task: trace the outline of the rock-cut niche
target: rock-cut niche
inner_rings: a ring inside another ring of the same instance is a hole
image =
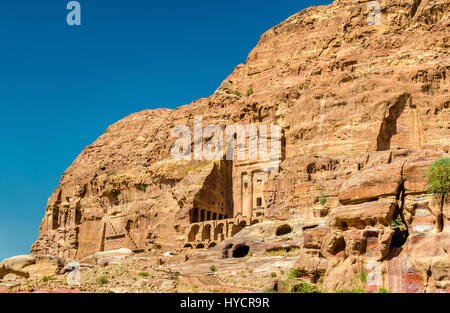
[[[411,96],[406,93],[397,98],[394,104],[390,105],[387,115],[383,118],[377,138],[377,151],[383,151],[391,149],[391,140],[393,136],[397,134],[397,121],[403,112],[407,102],[411,100]]]

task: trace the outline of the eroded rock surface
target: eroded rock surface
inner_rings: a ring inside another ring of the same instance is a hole
[[[322,220],[302,230],[290,245],[298,247],[300,253],[292,264],[314,283],[321,276],[327,290],[351,290],[353,276],[367,272],[366,289],[375,291],[382,286],[393,292],[449,292],[450,263],[448,253],[450,222],[449,200],[428,194],[426,168],[433,161],[448,154],[450,141],[449,78],[449,2],[434,0],[381,0],[381,24],[372,26],[367,23],[367,2],[338,0],[328,6],[311,7],[296,14],[264,33],[244,64],[238,65],[213,95],[174,110],[162,109],[135,113],[110,126],[102,136],[84,150],[62,176],[59,186],[49,199],[38,237],[32,248],[32,254],[49,254],[79,260],[99,252],[127,248],[136,253],[145,252],[157,258],[167,252],[188,253],[191,246],[214,246],[211,256],[224,261],[221,247],[230,240],[252,247],[268,245],[256,241],[266,236],[262,221]],[[172,159],[170,149],[177,138],[170,135],[175,125],[193,126],[195,116],[201,116],[205,125],[279,125],[282,129],[281,165],[275,172],[263,172],[260,161],[193,161]],[[258,223],[250,228],[262,230],[243,241],[234,235],[251,223],[232,222],[258,216]],[[214,228],[203,227],[201,232],[189,238],[191,224],[214,220]],[[400,216],[403,226],[394,227],[390,224]],[[219,225],[221,220],[228,220],[226,228]]]

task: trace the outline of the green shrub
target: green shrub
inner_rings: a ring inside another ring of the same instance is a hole
[[[357,287],[351,290],[349,293],[364,293],[364,288],[362,286],[358,286],[360,287]]]
[[[291,279],[296,279],[301,276],[302,276],[303,272],[299,270],[295,269],[291,269],[288,275],[288,278]]]
[[[274,272],[273,272],[269,275],[273,278],[277,277],[277,274]]]
[[[264,252],[264,256],[283,256],[286,252],[287,251],[282,249],[278,249],[276,250],[272,250],[266,251]]]
[[[322,283],[324,282],[326,273],[326,269],[323,269],[320,273],[320,275],[319,282]]]
[[[149,273],[147,272],[141,272],[140,271],[139,276],[144,277],[148,277],[149,275]]]
[[[360,275],[360,279],[362,283],[366,283],[367,282],[367,278],[368,274],[364,272],[363,271]]]
[[[309,284],[305,282],[301,282],[303,283],[296,285],[292,288],[291,292],[298,293],[321,293],[320,289],[317,286]]]
[[[266,288],[265,288],[263,292],[266,293],[276,293],[276,291],[272,289]]]
[[[97,282],[102,285],[105,284],[109,283],[108,282],[108,278],[105,276],[100,276],[99,278],[98,276]]]
[[[216,272],[217,270],[217,269],[215,265],[211,265],[209,269],[210,269],[211,272]]]
[[[185,173],[186,175],[190,173],[191,171],[195,171],[196,172],[200,171],[207,166],[213,163],[219,165],[220,164],[220,160],[218,164],[215,162],[217,161],[212,162],[210,161],[206,161],[208,162],[203,162],[200,164],[194,167],[186,167],[185,169]]]
[[[229,89],[228,88],[227,93],[229,93],[233,94],[237,96],[241,96],[241,93],[239,91],[235,91],[231,89]]]
[[[327,198],[325,196],[321,196],[319,199],[320,204],[323,205],[327,202]]]
[[[443,157],[430,165],[427,172],[429,176],[428,177],[428,189],[429,193],[444,195],[450,192],[450,157]]]
[[[140,190],[145,192],[146,190],[146,186],[145,185],[141,185],[139,188]]]
[[[403,225],[403,223],[402,219],[400,215],[398,215],[396,219],[392,221],[391,226],[393,228]]]
[[[52,279],[52,277],[50,276],[44,276],[42,279],[43,282],[46,283]]]
[[[249,90],[248,88],[246,95],[247,97],[252,95],[253,94],[253,90],[251,87]]]
[[[378,293],[389,293],[387,289],[383,287],[380,287]]]

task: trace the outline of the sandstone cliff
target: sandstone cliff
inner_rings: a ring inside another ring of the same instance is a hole
[[[353,275],[362,271],[370,272],[370,286],[385,286],[393,291],[450,291],[450,207],[449,200],[427,194],[426,167],[433,161],[449,153],[450,139],[449,81],[450,67],[449,42],[449,2],[434,0],[401,0],[381,1],[381,25],[367,25],[367,1],[337,0],[329,6],[311,7],[296,14],[264,33],[244,64],[238,65],[213,95],[174,110],[162,109],[135,113],[110,126],[102,136],[84,150],[62,176],[59,186],[49,199],[39,236],[32,248],[32,253],[79,259],[98,252],[125,247],[137,252],[143,251],[156,254],[219,243],[244,227],[262,220],[323,219],[316,228],[305,229],[301,238],[302,252],[295,266],[311,278],[326,270],[325,283],[330,290],[346,288]],[[278,125],[282,128],[282,163],[276,172],[259,173],[258,162],[232,161],[182,161],[171,158],[170,150],[175,140],[170,133],[176,125],[193,125],[195,116],[201,116],[204,124],[224,126],[229,124]],[[249,203],[243,190],[247,185],[247,178],[253,189]],[[391,224],[399,216],[405,228],[392,229]],[[323,205],[318,201],[321,197],[327,200]]]

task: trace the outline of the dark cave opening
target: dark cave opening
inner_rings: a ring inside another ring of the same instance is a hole
[[[395,247],[397,248],[402,247],[405,243],[409,235],[409,233],[404,218],[399,209],[398,208],[394,215],[396,217],[395,218],[391,224],[391,226],[394,230],[395,232],[391,240],[391,247]]]
[[[250,248],[248,245],[239,245],[233,250],[232,254],[233,258],[242,258],[248,255]]]
[[[400,207],[397,206],[394,212],[393,216],[394,218],[391,225],[395,232],[391,240],[391,247],[398,248],[403,246],[408,238],[409,234],[406,222],[402,212],[404,207],[405,197],[404,183],[403,180],[397,192],[397,198],[400,202]],[[402,179],[403,177],[403,167],[401,171]]]
[[[276,236],[279,236],[291,233],[292,231],[292,227],[290,225],[286,224],[279,226],[276,231]]]
[[[391,246],[394,247],[402,247],[406,241],[408,237],[408,233],[407,229],[402,229],[399,227],[395,228],[394,229],[395,233],[394,234],[391,241]]]
[[[344,222],[346,221],[342,222],[341,227],[342,230],[344,231],[348,230],[348,226],[346,222]]]
[[[334,242],[330,250],[330,253],[334,255],[336,255],[341,252],[345,251],[346,247],[346,245],[344,237],[338,237]]]

